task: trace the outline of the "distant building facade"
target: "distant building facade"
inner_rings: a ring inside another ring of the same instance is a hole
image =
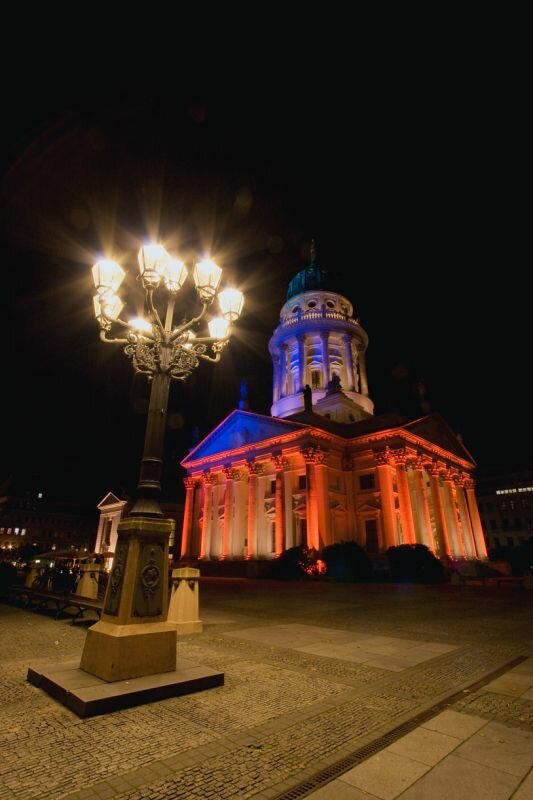
[[[319,550],[338,541],[354,540],[375,556],[400,543],[425,543],[438,557],[456,559],[485,559],[487,555],[474,489],[472,455],[437,413],[408,423],[394,415],[373,416],[374,406],[369,396],[366,368],[367,334],[354,316],[351,301],[329,287],[326,274],[315,262],[313,253],[311,264],[292,279],[279,323],[269,343],[274,369],[272,417],[239,410],[234,411],[184,458],[186,496],[181,549],[182,559],[231,560],[271,559],[291,547],[302,544]]]
[[[113,555],[115,551],[118,534],[118,525],[121,519],[127,516],[133,505],[133,501],[122,500],[113,493],[109,491],[97,506],[99,513],[98,527],[94,544],[94,552],[105,557],[106,567],[110,568]],[[181,532],[183,521],[183,503],[161,503],[162,512],[165,517],[173,520],[174,526],[169,543],[169,552],[173,555],[179,555],[180,547],[179,533]],[[176,540],[176,530],[178,534],[178,540]]]
[[[46,492],[32,491],[26,493],[6,494],[0,498],[0,550],[2,554],[29,545],[37,547],[41,551],[55,551],[92,549],[94,539],[95,513],[86,507],[76,505],[69,501],[56,498],[49,498]]]
[[[533,470],[516,473],[486,475],[479,479],[477,490],[478,505],[488,548],[516,547],[527,541],[533,541]]]

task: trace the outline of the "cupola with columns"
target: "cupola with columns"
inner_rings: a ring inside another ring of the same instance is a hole
[[[330,288],[327,274],[316,262],[314,241],[311,246],[311,262],[290,281],[286,302],[281,309],[280,322],[269,342],[269,349],[273,362],[273,403],[270,411],[274,417],[288,417],[304,410],[304,388],[310,387],[313,411],[341,423],[353,423],[373,415],[374,405],[368,394],[365,355],[368,343],[368,336],[358,320],[354,319],[352,303],[345,297]]]

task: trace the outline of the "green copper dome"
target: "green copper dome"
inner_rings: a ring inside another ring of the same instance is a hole
[[[307,291],[318,290],[326,290],[332,288],[328,285],[327,276],[327,272],[316,264],[315,247],[314,240],[311,245],[311,261],[309,265],[303,269],[290,281],[287,294],[287,300],[297,295]]]

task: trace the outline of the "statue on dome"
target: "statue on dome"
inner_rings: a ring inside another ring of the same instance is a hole
[[[341,381],[339,375],[335,372],[333,372],[332,377],[328,383],[327,392],[327,396],[335,393],[343,392],[342,391]]]

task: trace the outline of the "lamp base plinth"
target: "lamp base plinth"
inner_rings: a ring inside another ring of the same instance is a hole
[[[28,669],[27,680],[34,685],[47,693],[82,718],[108,713],[143,704],[213,688],[224,685],[224,674],[181,658],[178,668],[173,671],[126,680],[120,680],[110,683],[102,680],[80,669],[77,660],[54,665],[32,666]]]
[[[132,625],[118,625],[100,621],[89,629],[80,664],[81,669],[106,681],[111,682],[171,671],[176,669],[176,631],[174,626],[164,622]]]

